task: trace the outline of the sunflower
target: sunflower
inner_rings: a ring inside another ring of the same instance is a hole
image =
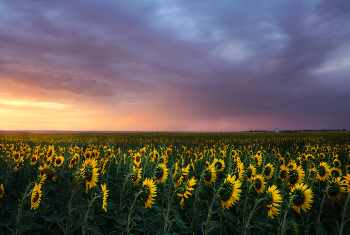
[[[341,165],[341,161],[337,158],[335,160],[334,158],[333,165],[334,167],[339,168],[340,168],[342,164]]]
[[[80,170],[80,174],[81,172],[82,176],[86,181],[86,192],[93,187],[97,186],[98,178],[99,173],[98,172],[99,168],[97,168],[97,162],[95,159],[91,158],[87,158],[84,162],[82,167]]]
[[[141,155],[138,153],[134,155],[134,161],[133,161],[136,167],[139,167],[142,160]]]
[[[181,171],[177,171],[177,169],[175,170],[174,177],[176,178],[174,178],[176,182],[175,182],[177,186],[181,185],[181,183],[187,180],[188,173],[189,173],[190,166],[189,164],[186,168],[182,168]],[[177,165],[176,166],[177,168]]]
[[[264,166],[263,170],[263,174],[266,179],[271,179],[274,173],[275,169],[275,167],[270,163],[268,163],[268,164]]]
[[[317,171],[316,168],[312,167],[314,168],[309,169],[309,176],[310,180],[315,180],[317,175]]]
[[[347,192],[350,192],[350,174],[348,174],[342,178],[344,178],[344,183],[347,187]]]
[[[262,158],[261,153],[256,153],[258,154],[255,154],[253,158],[254,162],[257,167],[260,167],[262,163]]]
[[[24,160],[23,157],[20,157],[20,158],[17,162],[16,166],[14,167],[14,171],[18,171],[24,164]]]
[[[79,163],[80,155],[78,153],[74,153],[76,154],[70,159],[69,166],[67,167],[72,168],[78,161]]]
[[[220,172],[224,170],[225,168],[225,162],[221,159],[214,158],[214,161],[212,163],[213,166],[215,167],[216,171]]]
[[[192,169],[195,173],[195,167],[193,161],[193,159],[191,159],[191,164],[190,164],[192,168]]]
[[[55,171],[47,166],[48,165],[44,164],[44,167],[39,166],[41,167],[39,167],[40,173],[40,175],[42,175],[46,174],[47,178],[45,179],[50,180],[56,181],[55,180]]]
[[[103,160],[101,157],[102,164],[101,173],[104,175],[106,173],[108,164],[107,165],[109,158],[106,158],[106,160]]]
[[[205,169],[203,175],[205,184],[208,186],[213,184],[215,182],[216,178],[216,171],[214,166],[212,165],[211,165]]]
[[[41,188],[42,184],[36,184],[35,182],[35,185],[32,191],[31,196],[31,209],[32,209],[36,210],[38,207],[39,206],[42,194]]]
[[[62,156],[58,156],[60,157],[56,157],[54,162],[54,166],[56,167],[60,167],[63,163],[64,161],[64,157]]]
[[[14,152],[13,155],[13,160],[17,162],[20,158],[20,153],[18,152]]]
[[[244,168],[244,164],[243,162],[239,162],[236,167],[235,172],[236,178],[242,181],[243,180],[244,172],[245,172]]]
[[[142,176],[141,177],[142,172],[142,168],[137,168],[134,164],[133,168],[132,179],[132,183],[133,181],[134,186],[137,186],[141,180]]]
[[[346,173],[350,173],[350,165],[346,165],[345,167]]]
[[[321,162],[319,166],[318,165],[317,175],[317,179],[322,180],[320,181],[325,181],[329,176],[330,178],[330,166],[325,162]]]
[[[245,173],[245,177],[247,178],[247,181],[251,183],[253,178],[256,173],[256,167],[255,169],[254,165],[250,164]]]
[[[143,182],[141,190],[141,199],[145,204],[145,208],[149,208],[148,207],[152,208],[152,204],[153,205],[155,200],[157,187],[156,187],[155,183],[152,179],[146,178]]]
[[[291,186],[295,186],[297,184],[302,183],[304,182],[305,174],[304,170],[303,170],[302,166],[298,166],[295,164],[293,164],[292,168],[289,170],[287,178],[288,180],[288,184]]]
[[[256,192],[260,194],[264,192],[266,187],[266,181],[264,177],[260,174],[258,174],[253,177],[253,182],[254,188],[256,191]]]
[[[191,198],[190,197],[191,195],[194,190],[193,186],[195,186],[197,180],[193,177],[191,179],[187,181],[181,189],[181,192],[177,194],[181,199],[179,205],[180,203],[181,209],[183,209],[185,199]]]
[[[31,159],[31,165],[35,165],[38,159],[38,156],[35,154],[34,154]]]
[[[282,202],[282,197],[280,193],[280,190],[278,190],[276,185],[273,185],[269,187],[267,191],[267,206],[268,216],[272,218],[273,220],[274,216],[274,215],[278,215],[280,211],[277,207],[279,207],[281,202]]]
[[[306,154],[305,157],[306,160],[310,161],[314,160],[314,156],[311,154]]]
[[[47,157],[51,158],[54,154],[55,153],[54,146],[54,145],[50,146],[49,147],[49,148],[47,152]]]
[[[330,169],[330,173],[333,178],[336,178],[340,177],[341,178],[343,176],[342,171],[338,168],[334,167]]]
[[[0,186],[0,198],[2,198],[4,194],[4,188],[2,183]]]
[[[288,169],[285,165],[281,165],[280,167],[279,174],[279,178],[284,182],[287,178],[289,170]]]
[[[51,166],[52,162],[52,157],[46,157],[46,161],[45,159],[44,161],[48,167]]]
[[[157,183],[164,183],[168,177],[168,170],[166,165],[162,163],[158,165],[155,171],[155,174],[154,178]]]
[[[37,184],[44,184],[45,180],[47,179],[47,175],[44,173],[43,175],[39,174],[37,180]]]
[[[342,197],[342,193],[343,194],[347,191],[346,189],[347,187],[346,182],[341,181],[341,177],[337,177],[339,178],[333,178],[329,185],[328,186],[326,191],[327,193],[328,198],[333,201],[333,204],[336,201],[340,201]]]
[[[300,213],[300,207],[304,212],[308,212],[306,211],[311,208],[311,203],[313,202],[312,197],[313,199],[313,194],[311,189],[308,189],[306,184],[300,183],[298,183],[292,188],[290,193],[292,202],[293,208],[297,213]]]
[[[102,208],[106,213],[107,211],[107,207],[106,209],[107,203],[108,191],[106,187],[106,184],[102,184],[104,185],[101,184],[102,193]]]
[[[222,207],[227,207],[225,208],[229,209],[229,207],[233,205],[239,200],[241,191],[242,191],[240,188],[242,184],[239,180],[236,180],[236,176],[235,175],[231,176],[229,173],[228,176],[225,180],[220,191],[218,196],[220,197]]]

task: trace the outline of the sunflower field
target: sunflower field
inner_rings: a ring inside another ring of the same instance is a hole
[[[293,132],[289,133],[145,133],[133,134],[0,134],[0,234],[221,234],[350,234],[350,136],[348,132]]]

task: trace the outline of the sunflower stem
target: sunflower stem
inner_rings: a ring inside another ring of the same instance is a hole
[[[322,199],[321,205],[320,206],[320,210],[318,216],[317,222],[320,224],[321,222],[321,216],[322,210],[324,203],[326,195],[325,193]]]
[[[286,230],[286,226],[287,216],[289,209],[290,208],[292,203],[294,199],[295,197],[296,199],[296,195],[293,195],[289,202],[289,203],[286,210],[285,211],[285,212],[282,225],[281,231],[281,235],[285,234]]]
[[[35,182],[31,182],[27,187],[27,188],[18,207],[18,212],[16,218],[16,222],[19,227],[22,215],[22,209],[26,198],[31,195],[31,192],[28,193],[28,192],[30,188],[30,186]],[[21,229],[22,228],[18,227],[16,229],[15,235],[16,233],[16,235],[21,233]]]
[[[213,199],[210,207],[208,211],[206,226],[204,234],[207,235],[209,231],[208,231],[210,218],[212,214],[211,212],[217,195],[220,191],[222,189],[224,189],[222,187],[218,189],[215,193],[213,197]]]
[[[132,213],[137,200],[140,194],[144,192],[142,191],[140,191],[136,196],[130,209],[128,217],[127,230],[127,234],[129,234],[131,230],[130,225],[132,221],[131,218]]]
[[[343,233],[344,226],[346,222],[344,222],[346,214],[347,208],[348,210],[348,206],[350,199],[350,192],[348,192],[348,196],[343,209],[341,223],[339,231],[339,235],[342,235]]]
[[[170,203],[168,200],[166,211],[164,218],[165,221],[164,226],[164,232],[166,235],[167,231],[169,214],[170,214],[171,206],[175,197],[176,194],[179,189],[182,189],[180,188],[179,188],[175,190],[170,201]]]
[[[244,227],[244,233],[243,233],[244,235],[249,234],[249,227],[248,229],[250,221],[254,215],[256,210],[259,208],[257,207],[261,205],[258,205],[266,199],[264,198],[263,198],[261,199],[255,203],[255,204],[251,213],[250,214]]]
[[[101,197],[102,196],[95,196],[90,202],[88,206],[88,208],[85,214],[84,223],[82,227],[82,234],[85,235],[86,233],[86,223],[88,219],[89,215],[90,212],[93,205],[93,202],[97,199]]]

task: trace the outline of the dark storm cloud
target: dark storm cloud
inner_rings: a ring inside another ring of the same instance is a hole
[[[138,99],[147,99],[154,103],[153,107],[168,109],[169,115],[183,115],[184,119],[218,120],[237,117],[268,117],[284,121],[286,128],[341,128],[350,123],[343,117],[350,116],[350,106],[346,101],[349,97],[347,73],[336,70],[326,73],[321,70],[329,67],[329,61],[337,58],[339,48],[350,48],[350,5],[349,1],[264,1],[258,2],[226,1],[72,1],[7,1],[0,4],[0,61],[0,68],[7,79],[44,89],[65,90],[73,93],[94,96],[113,96],[118,93],[121,99],[125,93],[137,94]]]

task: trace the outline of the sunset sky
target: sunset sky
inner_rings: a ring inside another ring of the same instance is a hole
[[[289,0],[261,1],[205,0],[127,0],[96,1],[84,0],[8,0],[0,2],[0,130],[158,131],[228,131],[288,129],[350,129],[350,0],[328,0],[321,1]]]

